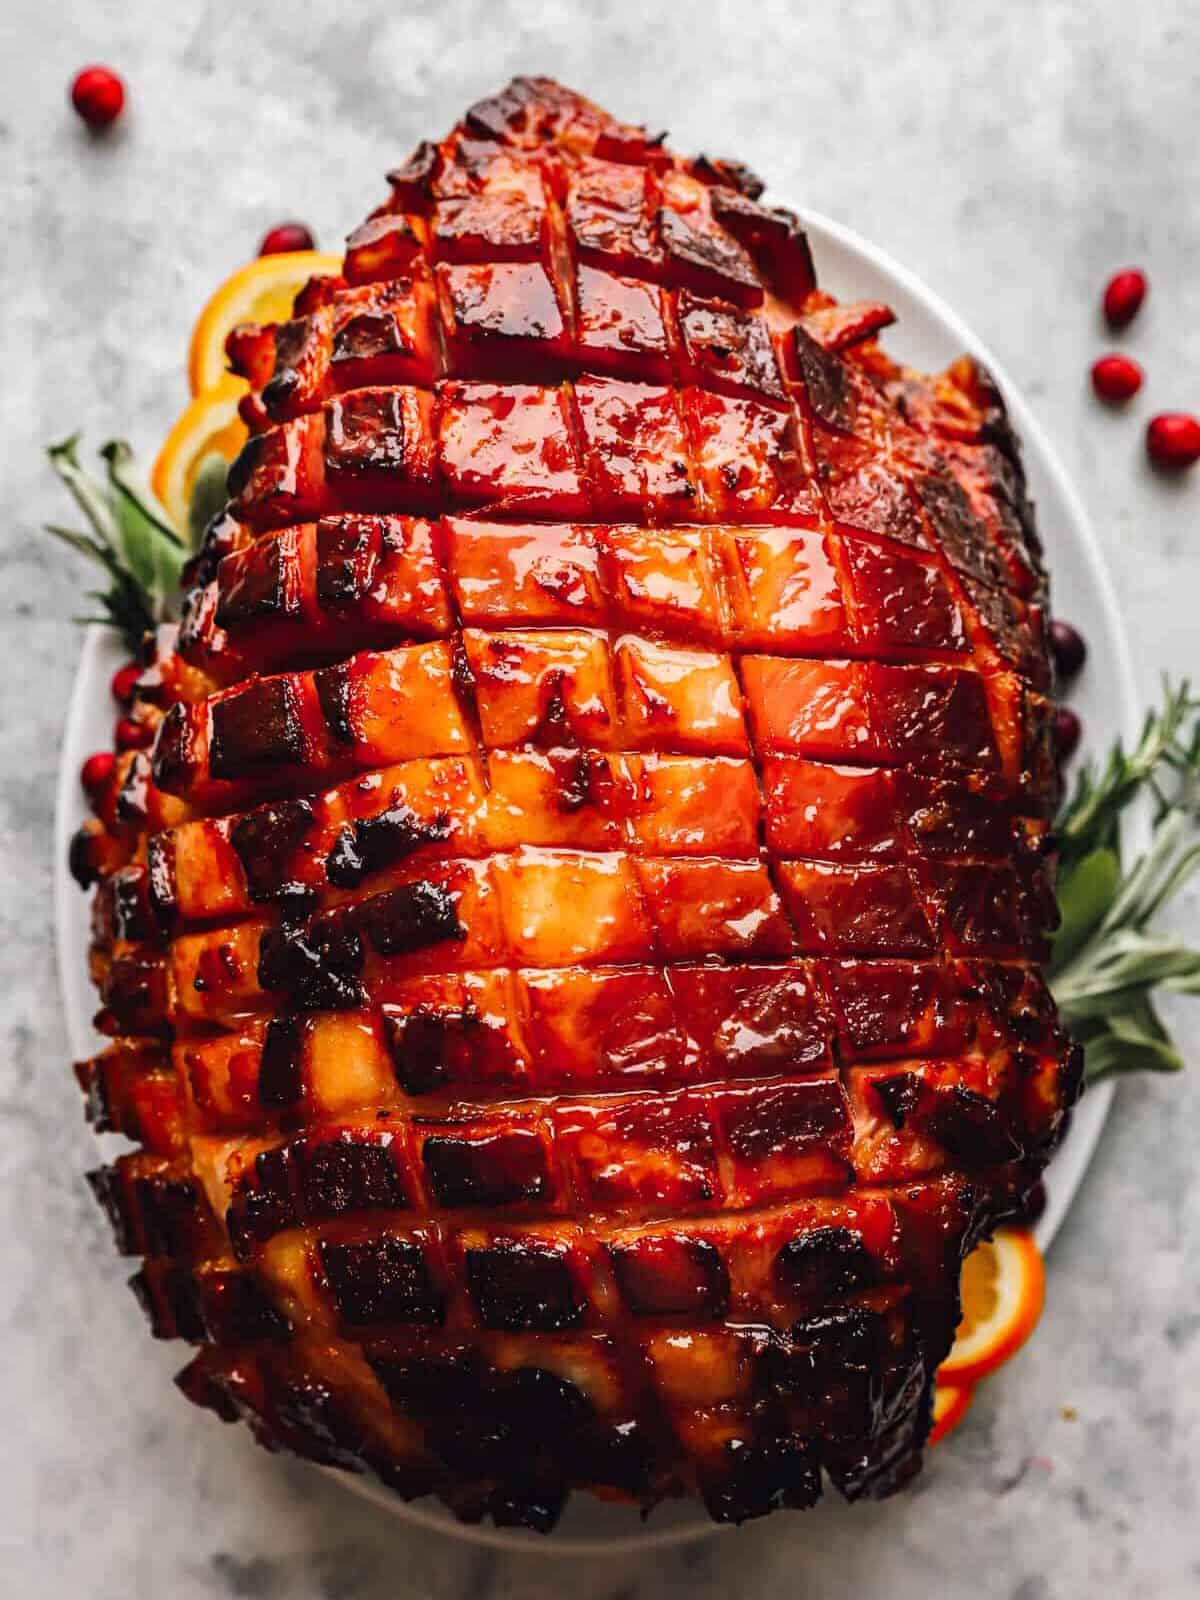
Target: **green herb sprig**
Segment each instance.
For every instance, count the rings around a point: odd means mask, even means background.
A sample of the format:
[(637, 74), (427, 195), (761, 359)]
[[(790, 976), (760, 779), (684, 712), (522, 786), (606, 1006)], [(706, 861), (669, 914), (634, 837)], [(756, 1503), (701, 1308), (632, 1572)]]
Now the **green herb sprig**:
[(88, 532), (48, 524), (46, 531), (95, 561), (109, 577), (108, 587), (88, 592), (100, 611), (76, 620), (109, 624), (119, 631), (132, 655), (138, 655), (146, 633), (168, 618), (178, 598), (181, 572), (190, 550), (134, 467), (130, 445), (120, 440), (109, 441), (99, 452), (107, 467), (104, 481), (90, 475), (78, 459), (78, 434), (48, 448), (49, 461), (88, 522)]
[[(1087, 1079), (1141, 1070), (1178, 1071), (1184, 1063), (1152, 1004), (1156, 991), (1200, 995), (1200, 952), (1175, 935), (1153, 931), (1152, 922), (1200, 868), (1200, 706), (1186, 684), (1165, 687), (1162, 707), (1148, 715), (1136, 747), (1127, 754), (1119, 740), (1101, 767), (1084, 766), (1056, 822), (1061, 851), (1057, 892), (1061, 921), (1054, 940), (1048, 980), (1062, 1013), (1083, 1048)], [(1121, 868), (1120, 816), (1145, 791), (1155, 797), (1156, 815), (1150, 847), (1127, 871)]]

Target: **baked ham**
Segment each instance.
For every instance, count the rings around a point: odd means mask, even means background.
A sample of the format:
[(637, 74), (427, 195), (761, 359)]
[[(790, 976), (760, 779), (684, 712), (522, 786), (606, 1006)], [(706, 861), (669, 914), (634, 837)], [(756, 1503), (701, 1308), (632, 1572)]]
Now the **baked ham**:
[(518, 79), (392, 173), (389, 199), (350, 237), (342, 277), (311, 281), (286, 324), (237, 329), (229, 345), (253, 435), (229, 475), (230, 500), (191, 566), (182, 622), (143, 677), (138, 715), (159, 724), (153, 753), (127, 752), (72, 855), (80, 877), (97, 883), (93, 961), (109, 1047), (78, 1068), (93, 1123), (138, 1145), (92, 1176), (156, 1335), (196, 1345), (180, 1387), (224, 1419), (247, 1418), (264, 1445), (377, 1476), (404, 1496), (438, 1495), (460, 1518), (551, 1529), (572, 1487), (639, 1504), (696, 1494), (719, 1521), (812, 1504), (826, 1478), (850, 1498), (891, 1492), (918, 1470), (935, 1370), (952, 1342), (963, 1253), (1023, 1204), (1060, 1132), (1080, 1071), (1041, 976), (1055, 911), (1048, 827), (1056, 799), (1042, 566), (1017, 445), (995, 384), (969, 359), (930, 379), (899, 368), (878, 347), (886, 306), (840, 305), (818, 287), (803, 230), (736, 162), (686, 159), (547, 79)]

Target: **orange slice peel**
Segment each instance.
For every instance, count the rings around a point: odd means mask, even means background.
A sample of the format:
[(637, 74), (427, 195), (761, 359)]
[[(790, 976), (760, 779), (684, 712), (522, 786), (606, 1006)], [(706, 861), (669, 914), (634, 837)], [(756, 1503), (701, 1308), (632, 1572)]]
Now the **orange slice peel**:
[(964, 1262), (961, 1288), (963, 1313), (952, 1349), (937, 1373), (940, 1382), (969, 1387), (1011, 1358), (1029, 1338), (1041, 1314), (1045, 1293), (1044, 1268), (1041, 1255), (1031, 1233), (1017, 1229), (1000, 1229), (993, 1239), (978, 1246)]
[(187, 537), (192, 496), (201, 467), (210, 456), (218, 455), (228, 464), (236, 457), (248, 437), (248, 430), (237, 409), (245, 385), (230, 378), (194, 398), (177, 419), (162, 445), (151, 472), (151, 486), (171, 521), (183, 537)]
[(973, 1401), (975, 1392), (973, 1386), (948, 1383), (939, 1380), (935, 1386), (933, 1398), (933, 1422), (928, 1441), (931, 1446), (937, 1444), (956, 1428), (965, 1417)]
[(192, 395), (198, 395), (228, 379), (224, 341), (235, 326), (242, 322), (273, 323), (290, 319), (296, 294), (311, 277), (341, 273), (342, 256), (313, 250), (280, 253), (256, 258), (229, 276), (215, 291), (202, 310), (193, 329), (188, 358), (188, 374)]

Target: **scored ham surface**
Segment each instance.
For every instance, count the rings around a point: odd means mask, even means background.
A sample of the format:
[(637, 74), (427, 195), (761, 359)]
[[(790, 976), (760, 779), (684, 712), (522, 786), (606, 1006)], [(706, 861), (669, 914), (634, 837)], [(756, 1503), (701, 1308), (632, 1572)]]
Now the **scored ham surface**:
[(127, 753), (73, 851), (78, 876), (97, 883), (93, 961), (110, 1048), (78, 1069), (93, 1120), (141, 1144), (93, 1176), (157, 1335), (199, 1345), (180, 1386), (224, 1417), (247, 1416), (264, 1444), (376, 1474), (406, 1496), (436, 1493), (462, 1517), (550, 1528), (572, 1486), (642, 1503), (693, 1492), (719, 1520), (812, 1503), (824, 1474), (848, 1496), (891, 1491), (919, 1466), (934, 1372), (953, 1338), (962, 1254), (1024, 1200), (1058, 1136), (1080, 1072), (1040, 973), (1055, 913), (1048, 826), (1056, 796), (1040, 557), (1015, 439), (988, 374), (966, 359), (932, 380), (895, 367), (876, 344), (887, 307), (837, 304), (817, 287), (803, 231), (737, 163), (685, 159), (548, 80), (519, 79), (390, 175), (391, 197), (349, 240), (343, 276), (309, 283), (290, 322), (231, 336), (253, 436), (229, 475), (231, 500), (192, 565), (183, 621), (143, 677), (140, 716), (160, 723), (153, 753)]

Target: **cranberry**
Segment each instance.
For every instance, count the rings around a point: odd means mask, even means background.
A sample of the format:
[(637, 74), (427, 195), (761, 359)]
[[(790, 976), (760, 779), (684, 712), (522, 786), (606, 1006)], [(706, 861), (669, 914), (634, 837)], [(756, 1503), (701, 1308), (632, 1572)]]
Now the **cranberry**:
[(315, 249), (315, 239), (311, 232), (305, 225), (295, 222), (285, 222), (274, 227), (263, 237), (259, 250), (259, 256), (309, 250)]
[(1079, 673), (1086, 661), (1087, 649), (1084, 639), (1074, 626), (1059, 619), (1053, 619), (1049, 626), (1049, 639), (1051, 651), (1059, 677), (1065, 681), (1073, 678)]
[(100, 751), (92, 754), (83, 762), (80, 771), (80, 780), (82, 788), (91, 798), (101, 793), (111, 779), (115, 768), (115, 755), (110, 751)]
[(1147, 427), (1146, 444), (1148, 453), (1155, 466), (1165, 471), (1180, 471), (1193, 465), (1200, 457), (1200, 421), (1188, 413), (1164, 413), (1153, 417)]
[(1082, 733), (1082, 724), (1075, 712), (1066, 707), (1058, 707), (1055, 714), (1054, 727), (1054, 743), (1057, 756), (1060, 762), (1067, 762), (1079, 746)]
[(1091, 377), (1094, 390), (1099, 398), (1110, 404), (1124, 403), (1137, 393), (1143, 382), (1143, 371), (1136, 362), (1124, 355), (1111, 354), (1099, 358), (1091, 367)]
[(131, 661), (116, 670), (111, 678), (110, 687), (113, 697), (119, 704), (127, 706), (132, 703), (141, 671), (137, 663)]
[(115, 723), (114, 738), (118, 749), (123, 751), (144, 748), (150, 745), (154, 738), (154, 729), (146, 723), (137, 721), (128, 717), (122, 717)]
[(91, 65), (80, 71), (71, 84), (70, 98), (74, 109), (92, 131), (100, 132), (108, 128), (119, 116), (124, 106), (125, 92), (121, 79), (105, 66)]
[(1139, 269), (1126, 269), (1114, 275), (1105, 288), (1103, 299), (1104, 315), (1110, 327), (1116, 329), (1126, 327), (1137, 314), (1146, 296), (1148, 286), (1146, 276)]

